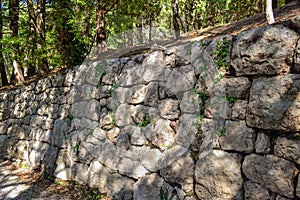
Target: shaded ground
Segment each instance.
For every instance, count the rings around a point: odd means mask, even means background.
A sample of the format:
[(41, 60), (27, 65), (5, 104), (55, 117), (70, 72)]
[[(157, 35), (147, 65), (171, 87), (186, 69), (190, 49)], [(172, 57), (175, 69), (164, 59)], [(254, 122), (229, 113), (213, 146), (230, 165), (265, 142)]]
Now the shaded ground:
[(76, 185), (75, 183), (67, 182), (62, 181), (49, 178), (42, 175), (42, 172), (32, 170), (28, 168), (23, 164), (5, 160), (0, 160), (0, 199), (3, 200), (67, 200), (84, 199), (91, 200), (103, 199), (110, 200), (103, 195), (97, 194), (96, 191), (89, 190), (87, 187)]

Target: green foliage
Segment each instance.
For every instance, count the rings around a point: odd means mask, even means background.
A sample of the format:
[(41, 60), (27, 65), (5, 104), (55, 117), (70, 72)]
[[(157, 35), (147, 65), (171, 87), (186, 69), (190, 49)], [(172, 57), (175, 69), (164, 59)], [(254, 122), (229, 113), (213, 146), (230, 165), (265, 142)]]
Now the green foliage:
[(222, 69), (222, 68), (226, 70), (227, 72), (229, 69), (229, 65), (227, 59), (228, 59), (231, 42), (232, 41), (223, 38), (223, 39), (217, 42), (216, 51), (215, 49), (214, 56), (214, 63), (217, 65), (218, 69)]
[(151, 120), (148, 115), (144, 115), (142, 121), (137, 125), (140, 127), (144, 127), (150, 124), (151, 122)]
[(237, 102), (237, 97), (235, 96), (226, 96), (225, 98), (229, 103), (233, 103)]
[(79, 144), (77, 143), (73, 146), (73, 150), (76, 152), (78, 152), (79, 148)]

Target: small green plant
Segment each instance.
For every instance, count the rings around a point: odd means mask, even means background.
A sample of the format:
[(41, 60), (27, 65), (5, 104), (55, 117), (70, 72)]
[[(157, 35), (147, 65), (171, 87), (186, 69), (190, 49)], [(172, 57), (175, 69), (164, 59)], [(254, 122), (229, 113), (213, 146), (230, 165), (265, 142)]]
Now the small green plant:
[(219, 71), (218, 69), (217, 74), (213, 81), (214, 83), (215, 84), (219, 82), (222, 78), (223, 76), (220, 70)]
[(148, 115), (144, 115), (142, 121), (137, 125), (140, 127), (144, 127), (150, 124), (151, 122), (151, 121)]
[(79, 148), (79, 144), (77, 143), (73, 146), (73, 150), (76, 152), (78, 152)]
[(233, 103), (237, 102), (237, 97), (235, 96), (226, 96), (225, 98), (229, 103)]
[(223, 126), (220, 131), (220, 136), (225, 136), (226, 131), (226, 127), (224, 126)]
[(100, 75), (100, 80), (105, 74), (106, 76), (107, 71), (106, 70), (106, 66), (107, 64), (106, 63), (102, 63), (101, 65), (96, 66), (96, 72), (97, 70), (99, 77)]
[(216, 50), (214, 53), (214, 62), (218, 67), (218, 69), (224, 68), (227, 72), (229, 69), (229, 65), (227, 61), (229, 53), (230, 45), (231, 45), (231, 41), (224, 38), (222, 40), (218, 41), (217, 45)]
[(111, 88), (109, 89), (109, 93), (112, 94), (112, 93), (115, 89), (119, 87), (118, 84), (113, 84)]
[(294, 135), (296, 140), (300, 140), (300, 133), (297, 133)]
[(67, 118), (72, 121), (74, 118), (72, 115), (67, 115)]
[(160, 189), (160, 200), (168, 200), (168, 189), (166, 184), (164, 182)]
[(206, 43), (204, 41), (201, 41), (199, 42), (200, 46), (204, 46), (202, 47), (206, 46)]
[(109, 112), (110, 117), (111, 115), (112, 121), (110, 125), (110, 129), (111, 128), (115, 127), (116, 123), (116, 121), (115, 117), (112, 112)]

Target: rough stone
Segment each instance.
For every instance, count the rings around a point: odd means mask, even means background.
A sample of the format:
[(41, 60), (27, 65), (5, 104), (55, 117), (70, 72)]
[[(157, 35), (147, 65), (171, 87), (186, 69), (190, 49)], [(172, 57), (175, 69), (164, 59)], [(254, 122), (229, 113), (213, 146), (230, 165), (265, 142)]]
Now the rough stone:
[(129, 125), (133, 125), (134, 123), (131, 117), (131, 111), (130, 113), (131, 107), (132, 106), (125, 104), (121, 104), (117, 109), (115, 113), (115, 124), (120, 127), (123, 127)]
[(295, 45), (299, 37), (299, 35), (295, 32), (282, 25), (276, 25), (274, 26), (268, 26), (264, 28), (253, 30), (246, 31), (240, 34), (239, 35), (233, 45), (232, 52), (232, 59), (231, 64), (235, 70), (237, 76), (248, 75), (274, 75), (290, 71), (290, 65), (292, 64)]
[(194, 181), (194, 177), (193, 179), (194, 174), (195, 164), (189, 152), (186, 152), (188, 153), (182, 155), (182, 157), (180, 157), (170, 165), (168, 167), (160, 169), (160, 175), (164, 177), (166, 181), (176, 183), (180, 185), (181, 185), (181, 189), (186, 192), (191, 192), (193, 191)]
[(98, 161), (93, 161), (89, 169), (88, 182), (89, 187), (99, 189), (100, 192), (105, 193), (107, 192), (108, 179), (110, 175), (110, 173), (108, 169)]
[(256, 153), (261, 153), (265, 154), (270, 153), (271, 149), (271, 140), (269, 136), (262, 132), (259, 132), (257, 136), (256, 143), (255, 142), (255, 147)]
[(134, 129), (131, 135), (130, 140), (131, 144), (136, 145), (144, 145), (148, 144), (148, 141), (144, 133), (144, 128), (140, 127), (138, 127)]
[(145, 96), (144, 105), (151, 106), (156, 106), (158, 102), (158, 88), (159, 84), (154, 82), (152, 82), (147, 85), (147, 91)]
[(89, 172), (88, 168), (89, 169), (88, 165), (80, 163), (74, 162), (71, 165), (71, 179), (76, 181), (77, 182), (82, 185), (84, 185), (88, 183)]
[(199, 104), (200, 106), (201, 100), (199, 97), (199, 95), (194, 95), (192, 91), (186, 91), (188, 92), (184, 92), (182, 99), (180, 103), (180, 109), (182, 113), (198, 113), (200, 109)]
[(161, 151), (157, 149), (153, 149), (146, 147), (147, 148), (142, 147), (145, 149), (141, 150), (140, 151), (140, 161), (143, 166), (148, 170), (152, 172), (155, 172), (159, 170), (159, 162), (161, 161), (163, 153), (159, 152)]
[(176, 143), (187, 148), (189, 148), (191, 144), (193, 144), (198, 134), (201, 134), (198, 132), (198, 128), (197, 115), (193, 114), (184, 114), (180, 116), (179, 121), (178, 130), (176, 136)]
[(101, 150), (98, 159), (99, 162), (108, 167), (112, 170), (115, 171), (118, 169), (118, 163), (120, 162), (119, 153), (116, 147), (113, 143), (108, 140), (106, 140), (102, 147), (102, 152)]
[(161, 117), (169, 120), (173, 120), (178, 119), (178, 118), (180, 114), (179, 107), (179, 101), (171, 99), (164, 99), (166, 100), (162, 100), (158, 106), (158, 109), (160, 113)]
[(149, 172), (144, 166), (140, 164), (140, 162), (135, 161), (128, 158), (122, 158), (119, 163), (118, 166), (118, 172), (121, 174), (123, 174), (129, 177), (131, 177), (135, 179), (139, 179), (140, 178)]
[(139, 86), (135, 86), (130, 89), (130, 94), (131, 94), (128, 100), (128, 103), (132, 104), (136, 104), (143, 103), (145, 100), (146, 95), (147, 91), (147, 86), (143, 85), (137, 85)]
[(139, 126), (145, 126), (151, 123), (152, 123), (160, 118), (159, 111), (155, 108), (147, 106), (141, 105), (137, 105), (131, 107), (132, 118), (135, 123)]
[(279, 137), (276, 141), (274, 148), (275, 155), (279, 157), (284, 158), (291, 161), (295, 162), (298, 164), (300, 164), (300, 140), (290, 139), (283, 137)]
[(220, 137), (220, 144), (222, 149), (225, 150), (230, 150), (248, 153), (253, 152), (254, 148), (255, 140), (256, 135), (254, 130), (250, 128), (248, 128), (245, 122), (246, 121), (241, 121), (237, 122), (233, 121), (226, 121), (225, 126), (225, 131), (224, 135)]
[(269, 189), (264, 188), (260, 185), (252, 181), (248, 181), (244, 183), (244, 191), (245, 189), (244, 198), (246, 200), (275, 200), (275, 194), (268, 190)]
[(169, 186), (166, 182), (165, 183), (163, 178), (162, 178), (157, 174), (149, 174), (151, 175), (146, 175), (144, 176), (135, 183), (133, 187), (133, 199), (137, 200), (141, 200), (150, 199), (157, 200), (161, 199), (162, 195), (165, 196), (171, 196), (170, 192), (171, 186)]
[(298, 176), (298, 181), (297, 183), (296, 194), (299, 198), (300, 196), (300, 176)]
[(160, 80), (164, 78), (165, 68), (165, 56), (163, 51), (155, 51), (151, 53), (144, 59), (141, 69), (142, 77), (143, 82), (147, 82), (146, 83), (156, 80)]
[(200, 199), (242, 199), (243, 178), (241, 172), (241, 164), (242, 156), (238, 154), (234, 153), (229, 153), (219, 150), (210, 150), (200, 154), (196, 165), (195, 174), (196, 185), (195, 188), (197, 196)]
[(5, 157), (7, 155), (7, 151), (9, 138), (7, 135), (0, 135), (0, 157)]
[(254, 127), (264, 129), (268, 129), (286, 131), (300, 131), (300, 117), (299, 113), (300, 101), (300, 95), (298, 95), (300, 91), (300, 74), (294, 75), (279, 76), (271, 78), (259, 78), (254, 80), (251, 92), (250, 103), (249, 101), (246, 117), (247, 123), (250, 127)]
[(114, 126), (113, 122), (114, 124), (114, 118), (113, 113), (109, 113), (111, 112), (107, 113), (103, 113), (100, 117), (100, 122), (101, 128), (105, 129), (103, 130), (108, 130), (112, 128)]
[(170, 121), (161, 119), (160, 119), (153, 124), (148, 125), (146, 130), (145, 135), (148, 139), (150, 141), (156, 146), (163, 150), (168, 148), (174, 144), (176, 135), (174, 130), (170, 127)]
[(247, 77), (237, 77), (235, 78), (224, 78), (219, 81), (213, 89), (215, 89), (213, 91), (216, 96), (223, 96), (225, 95), (229, 97), (235, 97), (239, 99), (247, 99), (249, 94), (249, 91), (251, 84)]
[(297, 169), (294, 163), (277, 157), (272, 155), (268, 155), (262, 156), (254, 154), (246, 156), (242, 166), (244, 174), (246, 175), (246, 177), (257, 183), (264, 186), (272, 191), (290, 198), (294, 198), (294, 184), (293, 182), (296, 175)]
[(120, 130), (121, 131), (118, 127), (115, 127), (113, 128), (106, 132), (108, 133), (106, 134), (108, 139), (112, 142), (115, 143), (117, 142), (117, 139), (120, 134)]
[(54, 172), (54, 176), (63, 180), (70, 180), (71, 176), (71, 159), (67, 150), (63, 149), (59, 151), (56, 162), (56, 168)]
[(164, 151), (162, 157), (160, 161), (159, 166), (160, 169), (168, 167), (171, 165), (184, 155), (186, 155), (188, 151), (188, 148), (182, 147), (184, 146), (176, 145)]
[(99, 119), (99, 110), (100, 112), (99, 102), (95, 100), (92, 100), (88, 102), (85, 112), (85, 116), (86, 118), (94, 121), (98, 121)]
[(108, 177), (107, 186), (107, 192), (108, 196), (112, 197), (112, 199), (132, 199), (133, 197), (133, 187), (134, 181), (131, 179), (124, 176), (122, 176), (118, 174), (112, 174)]
[(192, 90), (195, 84), (196, 77), (195, 74), (193, 67), (190, 65), (186, 66), (184, 66), (176, 68), (174, 68), (168, 77), (166, 82), (165, 85), (169, 93), (173, 95), (176, 95), (178, 99), (181, 99), (183, 95), (183, 93), (187, 91)]

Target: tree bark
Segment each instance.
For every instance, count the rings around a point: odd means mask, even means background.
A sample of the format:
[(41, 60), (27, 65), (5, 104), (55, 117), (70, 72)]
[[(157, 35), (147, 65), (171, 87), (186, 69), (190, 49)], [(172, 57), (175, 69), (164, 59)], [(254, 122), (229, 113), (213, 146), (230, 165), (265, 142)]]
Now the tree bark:
[[(11, 37), (12, 39), (16, 39), (18, 35), (18, 31), (19, 25), (18, 27), (19, 13), (19, 0), (9, 0), (9, 9), (10, 25)], [(13, 45), (13, 56), (12, 54), (13, 59), (12, 62), (13, 66), (14, 76), (17, 82), (23, 82), (25, 81), (23, 73), (22, 68), (17, 59), (17, 55), (19, 55), (19, 46), (20, 45), (17, 44)]]
[(173, 0), (172, 3), (173, 19), (173, 25), (175, 33), (175, 35), (176, 39), (180, 38), (180, 24), (179, 26), (180, 22), (179, 11), (178, 0)]
[(275, 21), (273, 13), (272, 4), (272, 0), (266, 0), (266, 15), (267, 21), (270, 25), (271, 24), (275, 23)]
[(106, 24), (105, 20), (108, 10), (106, 10), (105, 6), (102, 1), (103, 0), (99, 0), (97, 1), (96, 14), (96, 42), (98, 49), (99, 47), (99, 52), (103, 52), (107, 51), (107, 45), (106, 41), (107, 37), (106, 32)]
[(38, 51), (41, 55), (41, 57), (38, 57), (37, 61), (38, 71), (40, 75), (44, 75), (48, 74), (49, 70), (48, 63), (46, 56), (45, 47), (44, 49), (45, 41), (45, 20), (46, 4), (46, 0), (37, 0), (37, 9), (36, 24), (37, 30), (36, 28), (37, 38), (36, 42), (37, 40), (36, 46)]
[[(8, 81), (6, 72), (5, 68), (3, 55), (2, 52), (2, 43), (0, 43), (0, 71), (2, 86), (8, 85)], [(0, 6), (0, 40), (2, 40), (3, 36), (3, 23), (2, 10), (2, 6)], [(0, 0), (0, 5), (2, 5), (2, 0)]]

